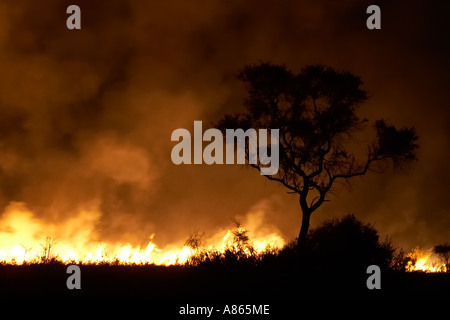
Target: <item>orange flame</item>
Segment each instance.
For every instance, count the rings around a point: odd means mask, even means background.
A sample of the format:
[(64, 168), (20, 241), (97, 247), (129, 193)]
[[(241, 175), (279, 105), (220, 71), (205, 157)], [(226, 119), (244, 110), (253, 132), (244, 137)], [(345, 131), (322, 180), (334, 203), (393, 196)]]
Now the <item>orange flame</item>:
[(406, 270), (411, 272), (415, 271), (430, 272), (447, 272), (446, 265), (437, 259), (433, 253), (433, 249), (432, 248), (424, 250), (417, 247), (416, 246), (407, 256), (413, 261), (409, 261), (406, 267)]
[[(94, 241), (90, 240), (96, 237), (94, 225), (100, 215), (97, 210), (81, 210), (78, 216), (57, 225), (46, 223), (35, 218), (34, 214), (27, 209), (23, 203), (12, 203), (7, 207), (0, 220), (0, 263), (8, 264), (41, 263), (54, 260), (67, 264), (99, 264), (103, 263), (124, 264), (149, 264), (162, 265), (185, 264), (195, 253), (194, 249), (179, 242), (160, 249), (153, 240), (154, 234), (150, 235), (147, 245), (143, 247), (129, 243), (119, 244)], [(268, 234), (263, 235), (257, 232), (250, 233), (253, 252), (246, 251), (246, 254), (258, 254), (264, 252), (268, 245), (272, 248), (281, 248), (284, 244), (284, 239), (273, 227)], [(205, 241), (205, 250), (216, 250), (223, 253), (230, 247), (230, 240), (233, 234), (233, 230), (222, 229)], [(262, 221), (260, 212), (249, 213), (249, 221), (256, 220), (252, 227), (257, 230)], [(50, 233), (54, 238), (47, 237)]]

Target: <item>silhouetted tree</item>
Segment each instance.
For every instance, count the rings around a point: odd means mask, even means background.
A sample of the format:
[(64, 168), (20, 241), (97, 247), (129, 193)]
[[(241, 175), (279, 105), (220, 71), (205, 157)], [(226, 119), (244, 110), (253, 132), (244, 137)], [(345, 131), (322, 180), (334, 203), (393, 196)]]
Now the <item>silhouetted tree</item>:
[(433, 248), (433, 252), (438, 255), (443, 263), (445, 264), (447, 273), (450, 273), (450, 245), (446, 244), (441, 244), (443, 245), (438, 245)]
[[(292, 73), (286, 66), (267, 63), (251, 66), (247, 66), (237, 74), (239, 79), (248, 85), (248, 96), (245, 101), (246, 113), (225, 116), (217, 125), (223, 132), (227, 129), (279, 129), (280, 164), (278, 173), (274, 175), (265, 175), (267, 179), (278, 182), (287, 188), (289, 193), (298, 194), (302, 216), (302, 221), (297, 243), (300, 249), (304, 247), (310, 223), (310, 217), (327, 199), (329, 193), (338, 181), (348, 183), (351, 178), (364, 175), (370, 171), (381, 172), (391, 163), (397, 167), (416, 159), (417, 136), (414, 128), (404, 128), (398, 129), (381, 119), (374, 123), (375, 132), (372, 142), (368, 144), (363, 156), (350, 146), (354, 133), (362, 130), (367, 120), (359, 118), (356, 113), (358, 106), (367, 99), (367, 93), (361, 88), (362, 82), (359, 77), (345, 71), (336, 71), (330, 67), (319, 65), (306, 66), (297, 74)], [(249, 165), (260, 171), (265, 165), (260, 163), (258, 158), (258, 163)], [(268, 152), (272, 149), (269, 141)], [(248, 164), (248, 145), (246, 159)]]

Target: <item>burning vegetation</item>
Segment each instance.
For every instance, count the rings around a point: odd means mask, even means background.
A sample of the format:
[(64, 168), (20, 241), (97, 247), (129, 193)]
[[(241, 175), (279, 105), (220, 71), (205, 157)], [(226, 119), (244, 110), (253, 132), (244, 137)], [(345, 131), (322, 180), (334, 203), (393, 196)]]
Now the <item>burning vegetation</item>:
[[(36, 219), (33, 214), (21, 204), (13, 204), (4, 214), (1, 220), (0, 239), (0, 263), (7, 264), (46, 263), (56, 261), (65, 264), (102, 264), (143, 265), (150, 264), (167, 266), (176, 264), (181, 265), (192, 263), (208, 257), (234, 254), (242, 258), (247, 257), (258, 257), (267, 252), (273, 252), (281, 248), (285, 243), (284, 239), (276, 229), (262, 228), (273, 232), (263, 234), (256, 231), (250, 232), (235, 220), (236, 228), (220, 230), (208, 238), (203, 234), (195, 232), (185, 241), (167, 245), (163, 248), (158, 247), (154, 240), (155, 234), (150, 235), (148, 241), (142, 245), (127, 243), (105, 242), (92, 240), (95, 236), (95, 212), (80, 212), (78, 217), (63, 224), (55, 225), (45, 223)], [(261, 221), (261, 212), (252, 213), (253, 228), (257, 229)]]
[(450, 272), (449, 265), (448, 254), (450, 251), (450, 246), (445, 246), (449, 248), (441, 253), (439, 248), (444, 246), (437, 245), (436, 247), (428, 249), (421, 249), (417, 247), (412, 250), (407, 256), (410, 260), (407, 262), (406, 269), (408, 271), (439, 272)]
[[(5, 265), (40, 264), (55, 262), (64, 264), (117, 265), (187, 265), (194, 266), (211, 262), (220, 263), (240, 260), (255, 264), (271, 257), (283, 259), (290, 255), (294, 257), (297, 249), (295, 241), (288, 243), (276, 229), (264, 229), (272, 232), (258, 233), (261, 219), (248, 219), (257, 222), (247, 228), (235, 219), (233, 228), (221, 230), (208, 238), (205, 233), (194, 232), (183, 242), (171, 244), (161, 248), (155, 242), (156, 235), (152, 234), (145, 244), (120, 243), (93, 241), (93, 220), (87, 221), (83, 215), (96, 215), (91, 212), (80, 213), (80, 217), (65, 224), (56, 226), (45, 224), (34, 217), (24, 206), (17, 204), (3, 214), (0, 232), (0, 263)], [(377, 264), (383, 267), (411, 272), (415, 271), (430, 272), (448, 272), (450, 246), (444, 245), (425, 250), (416, 248), (409, 253), (397, 252), (389, 239), (382, 240), (373, 226), (360, 222), (352, 214), (342, 218), (327, 221), (321, 226), (310, 231), (304, 257), (317, 266), (339, 264), (350, 269), (361, 264)], [(58, 235), (53, 237), (47, 235), (43, 237), (45, 233)], [(257, 216), (262, 213), (252, 213)]]

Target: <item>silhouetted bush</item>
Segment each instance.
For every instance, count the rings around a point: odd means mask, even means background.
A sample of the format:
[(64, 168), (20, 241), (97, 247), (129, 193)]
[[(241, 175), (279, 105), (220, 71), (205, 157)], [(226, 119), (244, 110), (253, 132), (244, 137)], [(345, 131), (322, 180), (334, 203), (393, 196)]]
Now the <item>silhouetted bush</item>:
[(263, 254), (257, 254), (249, 238), (247, 229), (242, 226), (240, 222), (233, 220), (235, 224), (235, 228), (231, 232), (226, 243), (225, 250), (211, 249), (205, 249), (203, 246), (204, 241), (203, 240), (204, 233), (195, 232), (189, 236), (184, 245), (188, 247), (193, 251), (193, 255), (188, 258), (187, 265), (191, 266), (204, 265), (218, 265), (218, 264), (232, 266), (257, 265), (264, 259), (276, 254), (275, 250), (268, 248)]
[(349, 271), (366, 269), (370, 265), (374, 264), (384, 268), (390, 267), (393, 261), (395, 249), (389, 239), (381, 240), (377, 231), (371, 224), (366, 224), (356, 219), (354, 215), (350, 214), (338, 219), (333, 219), (326, 221), (320, 226), (310, 231), (308, 238), (305, 256), (308, 264), (318, 268), (329, 268), (340, 269)]
[(443, 264), (445, 265), (447, 274), (448, 273), (450, 273), (450, 245), (448, 244), (440, 244), (442, 245), (437, 245), (433, 248), (433, 252), (438, 255)]
[(415, 259), (408, 255), (402, 250), (404, 249), (400, 249), (399, 252), (395, 253), (392, 260), (391, 267), (394, 270), (399, 271), (406, 272), (408, 264), (412, 264), (413, 266), (416, 262), (416, 259)]

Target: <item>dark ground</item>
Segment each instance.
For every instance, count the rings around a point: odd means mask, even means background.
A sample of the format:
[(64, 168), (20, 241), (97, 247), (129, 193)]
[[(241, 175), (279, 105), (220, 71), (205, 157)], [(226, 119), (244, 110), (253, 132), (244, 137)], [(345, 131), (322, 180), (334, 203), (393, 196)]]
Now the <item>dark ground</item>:
[[(185, 316), (178, 313), (183, 306), (214, 306), (215, 313), (209, 318), (248, 318), (248, 315), (223, 315), (225, 305), (269, 305), (270, 315), (252, 316), (257, 318), (272, 319), (289, 319), (314, 305), (316, 312), (334, 314), (359, 314), (355, 305), (383, 315), (383, 303), (391, 313), (393, 306), (399, 308), (402, 315), (404, 306), (412, 304), (394, 300), (421, 300), (430, 300), (431, 305), (442, 305), (437, 300), (450, 300), (450, 274), (434, 274), (381, 271), (381, 290), (369, 290), (366, 286), (367, 275), (364, 271), (359, 274), (328, 271), (301, 273), (291, 268), (273, 266), (244, 266), (210, 265), (194, 267), (183, 267), (179, 266), (163, 267), (155, 266), (81, 265), (81, 290), (69, 290), (66, 286), (66, 280), (70, 275), (66, 273), (67, 266), (59, 264), (37, 264), (20, 266), (0, 265), (0, 304), (9, 305), (8, 300), (14, 300), (24, 306), (30, 306), (25, 301), (35, 302), (35, 307), (24, 308), (30, 310), (40, 310), (59, 306), (74, 311), (87, 304), (102, 314), (106, 311), (114, 314), (120, 310), (141, 310), (148, 313), (145, 319), (159, 319), (186, 318), (191, 319), (206, 318), (206, 315)], [(165, 315), (154, 318), (154, 314)]]
[(67, 266), (59, 264), (36, 264), (22, 266), (4, 265), (0, 266), (0, 299), (7, 299), (108, 299), (113, 298), (128, 299), (187, 300), (292, 300), (315, 299), (450, 299), (450, 274), (436, 273), (410, 273), (386, 270), (381, 272), (381, 290), (367, 290), (366, 283), (368, 275), (365, 271), (348, 274), (331, 270), (327, 272), (307, 272), (303, 275), (297, 270), (283, 268), (259, 266), (227, 266), (223, 265), (190, 267), (173, 266), (169, 267), (152, 266), (88, 265), (81, 265), (81, 290), (68, 290), (65, 283), (70, 274), (66, 273)]

